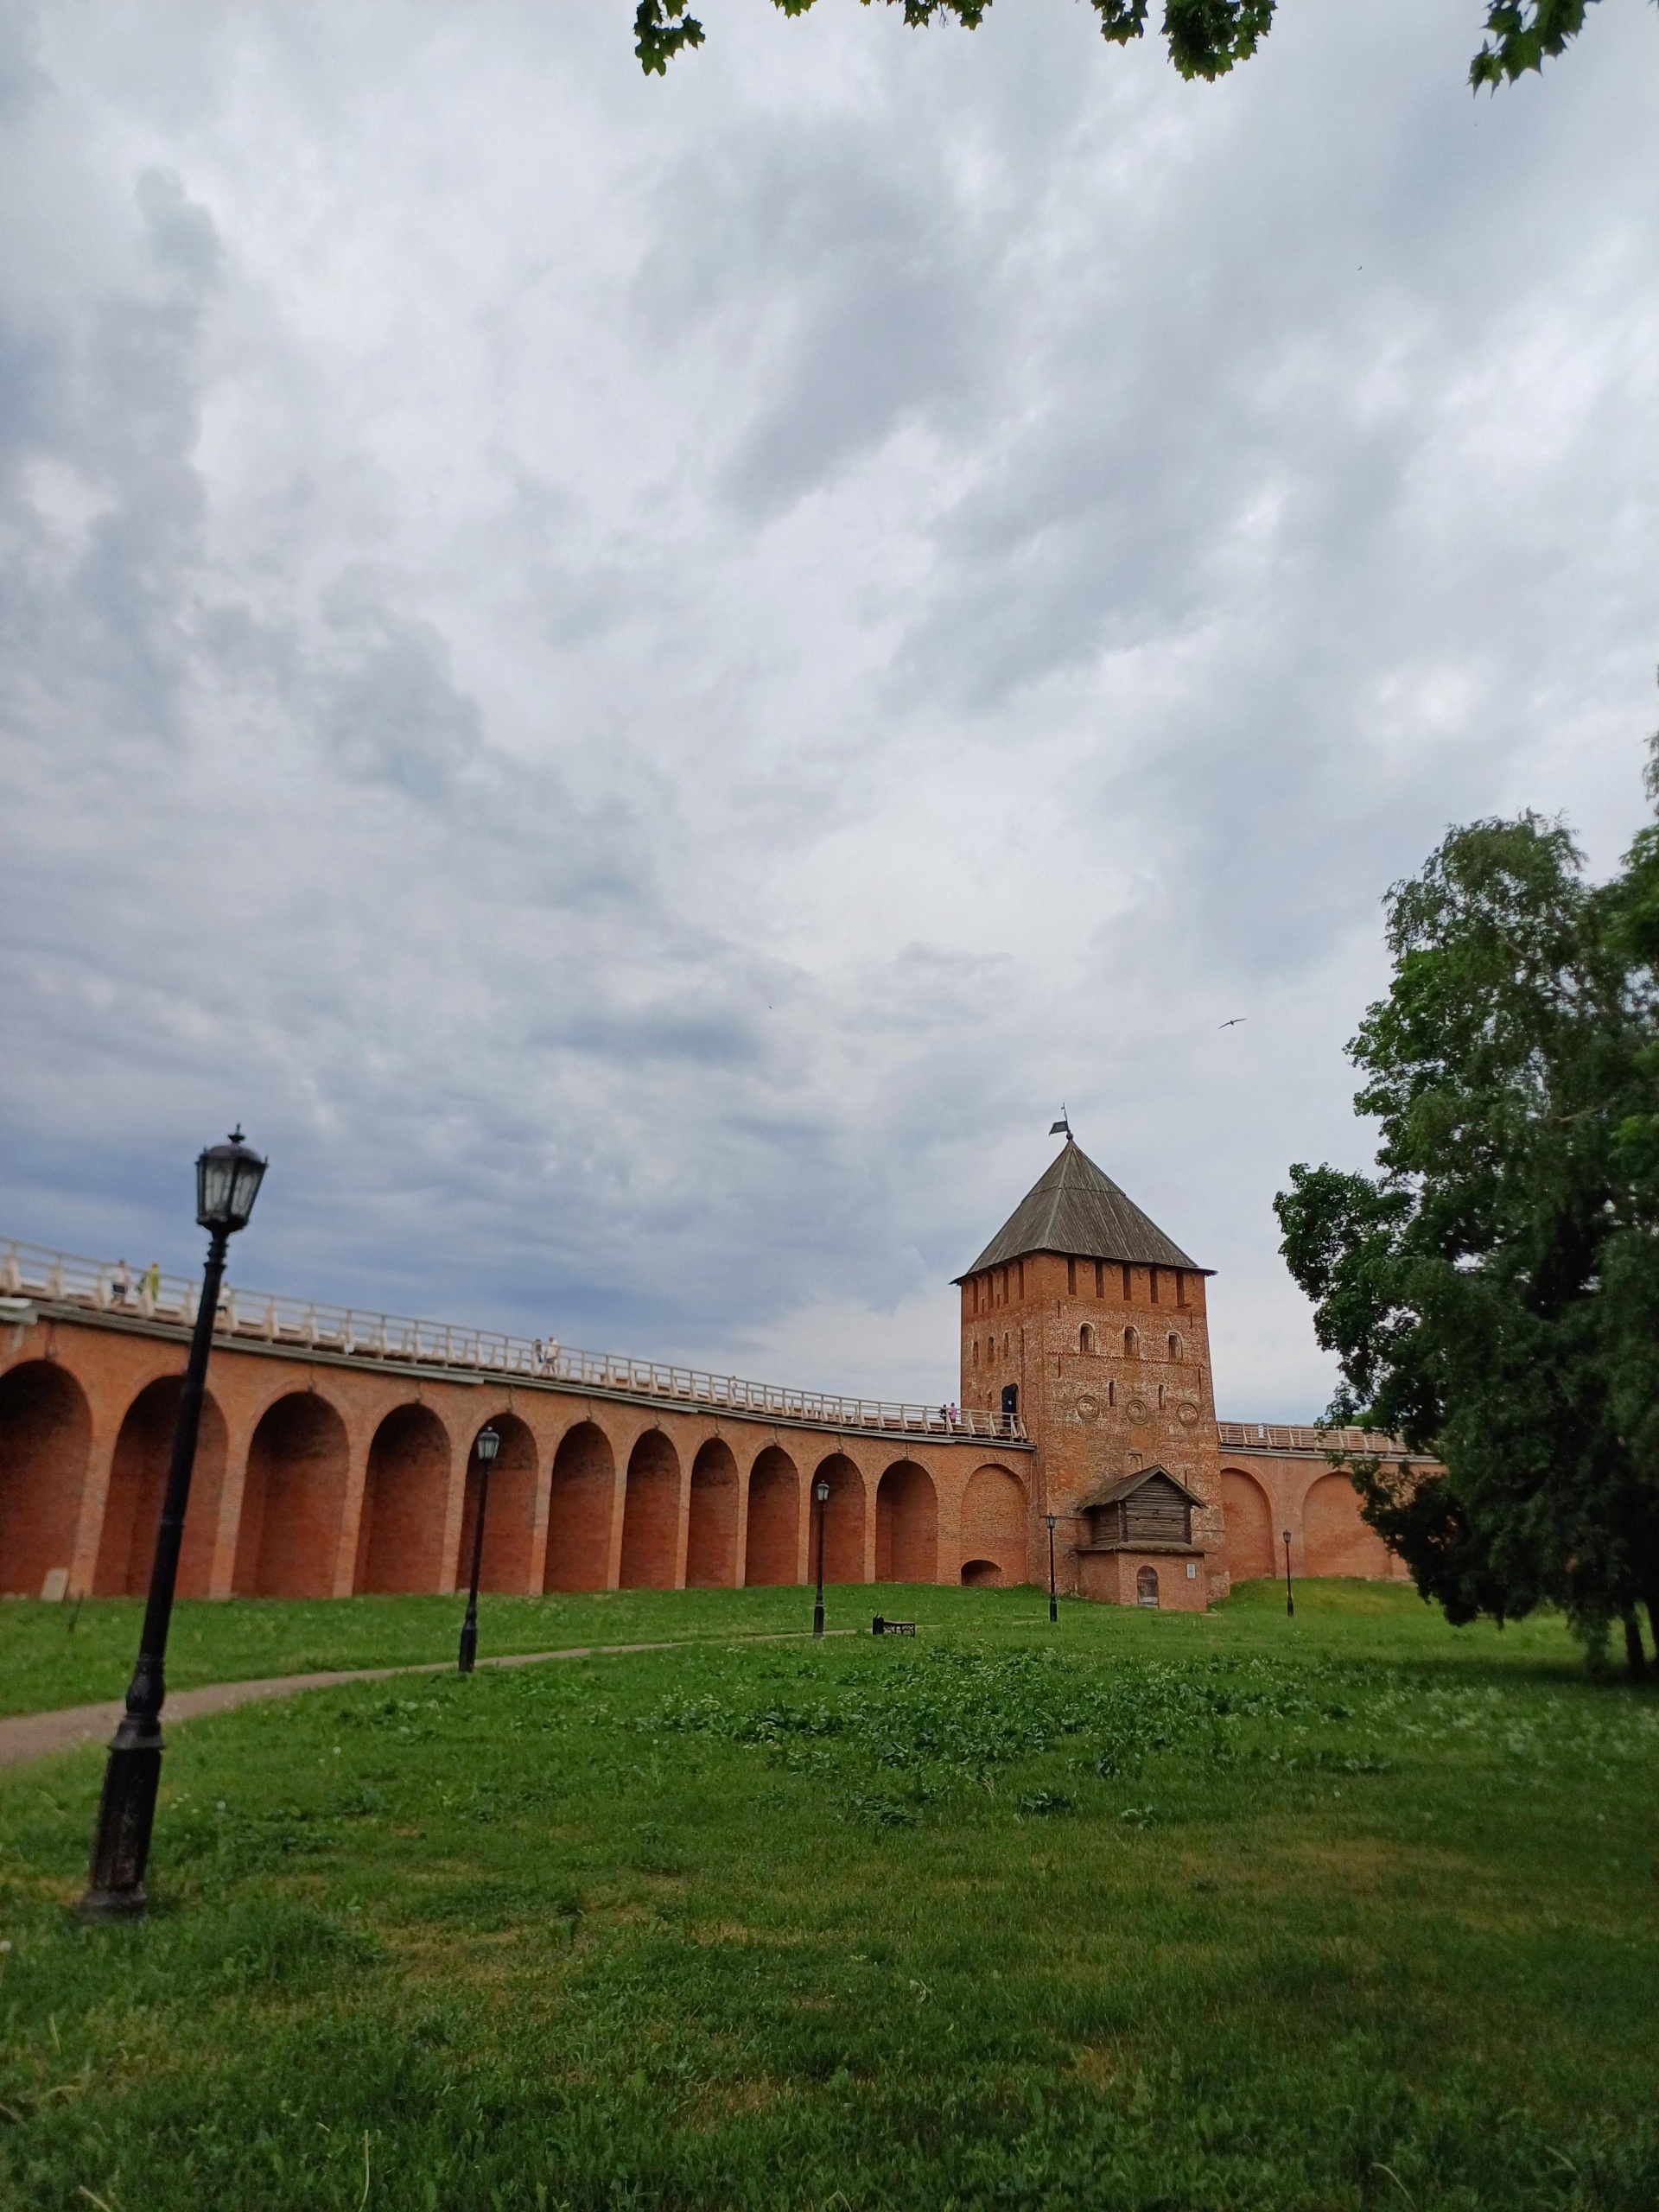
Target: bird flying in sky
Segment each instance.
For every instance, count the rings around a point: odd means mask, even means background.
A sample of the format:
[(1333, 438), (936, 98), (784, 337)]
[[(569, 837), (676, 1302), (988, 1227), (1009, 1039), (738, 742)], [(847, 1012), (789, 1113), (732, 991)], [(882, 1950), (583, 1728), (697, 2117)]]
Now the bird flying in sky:
[(1249, 1017), (1234, 1017), (1224, 1022), (1217, 1027), (1224, 1030), (1228, 1027), (1237, 1026), (1246, 1020)]

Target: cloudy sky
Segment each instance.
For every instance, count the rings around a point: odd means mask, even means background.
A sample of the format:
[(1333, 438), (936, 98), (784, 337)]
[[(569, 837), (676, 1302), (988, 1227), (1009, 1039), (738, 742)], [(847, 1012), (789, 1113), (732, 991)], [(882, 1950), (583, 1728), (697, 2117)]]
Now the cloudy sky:
[(142, 1264), (194, 1265), (188, 1163), (238, 1115), (273, 1165), (235, 1266), (242, 1281), (810, 1383), (938, 1399), (955, 1393), (952, 1274), (967, 1265), (1046, 1164), (1063, 1098), (1084, 1146), (1207, 1266), (1222, 1411), (1306, 1418), (1329, 1386), (1269, 1211), (1290, 1160), (1369, 1159), (1341, 1047), (1382, 981), (1378, 898), (1457, 819), (1528, 805), (1567, 815), (1605, 867), (1641, 819), (1642, 745), (1659, 709), (1659, 14), (1641, 0), (1605, 0), (1568, 58), (1494, 99), (1464, 88), (1480, 8), (1433, 0), (1289, 0), (1261, 57), (1218, 86), (1183, 85), (1157, 48), (1109, 49), (1071, 0), (1002, 0), (973, 35), (834, 0), (791, 23), (760, 0), (706, 0), (709, 45), (647, 80), (631, 55), (631, 0), (238, 0), (235, 7), (91, 0), (0, 10), (0, 1233)]

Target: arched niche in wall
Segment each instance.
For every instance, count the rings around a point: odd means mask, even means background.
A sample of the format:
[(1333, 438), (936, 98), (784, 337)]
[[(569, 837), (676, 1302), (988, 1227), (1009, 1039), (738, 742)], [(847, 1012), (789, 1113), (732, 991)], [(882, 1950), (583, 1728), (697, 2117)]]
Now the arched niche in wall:
[(1279, 1570), (1271, 1503), (1261, 1484), (1246, 1471), (1227, 1466), (1221, 1473), (1222, 1502), (1227, 1546), (1228, 1570), (1232, 1580), (1240, 1580), (1274, 1575)]
[[(509, 1411), (498, 1411), (487, 1421), (500, 1439), (497, 1457), (489, 1477), (480, 1587), (494, 1592), (524, 1594), (528, 1592), (534, 1529), (537, 1465), (535, 1440), (526, 1423)], [(482, 1479), (480, 1465), (469, 1446), (461, 1527), (457, 1549), (454, 1580), (459, 1586), (468, 1583)]]
[(1025, 1581), (1027, 1573), (1027, 1503), (1024, 1486), (1010, 1469), (989, 1463), (976, 1470), (966, 1486), (963, 1500), (961, 1543), (965, 1557), (994, 1560), (999, 1571), (998, 1580), (1009, 1584)]
[(57, 1361), (28, 1361), (0, 1377), (0, 1593), (39, 1598), (48, 1573), (70, 1569), (91, 1443), (91, 1409), (79, 1382)]
[(740, 1482), (736, 1460), (728, 1444), (721, 1438), (710, 1438), (701, 1445), (693, 1461), (690, 1496), (686, 1580), (689, 1587), (733, 1587), (736, 1580)]
[(450, 1469), (450, 1443), (443, 1425), (429, 1407), (410, 1403), (395, 1409), (380, 1422), (370, 1448), (359, 1536), (355, 1587), (360, 1593), (436, 1593), (444, 1580), (443, 1538)]
[(825, 1582), (837, 1585), (861, 1583), (866, 1580), (866, 1534), (868, 1503), (865, 1478), (855, 1463), (845, 1453), (834, 1453), (823, 1459), (813, 1471), (813, 1487), (822, 1479), (830, 1484), (830, 1495), (823, 1509), (823, 1561)]
[(604, 1590), (607, 1580), (614, 1494), (614, 1458), (608, 1437), (594, 1421), (582, 1421), (567, 1431), (556, 1451), (550, 1489), (548, 1536), (543, 1587), (549, 1592)]
[(881, 1475), (877, 1494), (876, 1580), (934, 1583), (938, 1578), (938, 1503), (934, 1484), (924, 1467), (907, 1459), (890, 1465)]
[[(149, 1588), (165, 1487), (171, 1460), (183, 1378), (177, 1375), (157, 1378), (140, 1391), (128, 1408), (117, 1437), (93, 1580), (95, 1595), (139, 1595)], [(203, 1400), (176, 1583), (176, 1595), (187, 1598), (208, 1595), (226, 1465), (227, 1431), (216, 1399), (207, 1391)]]
[(1305, 1497), (1302, 1509), (1304, 1572), (1310, 1576), (1386, 1579), (1390, 1570), (1390, 1555), (1382, 1540), (1359, 1516), (1359, 1500), (1347, 1475), (1333, 1471), (1317, 1479)]
[(772, 1446), (760, 1452), (750, 1472), (744, 1582), (751, 1586), (796, 1584), (799, 1577), (798, 1548), (800, 1501), (799, 1476), (794, 1462), (780, 1446)]
[(348, 1446), (345, 1425), (336, 1409), (317, 1391), (300, 1391), (280, 1397), (262, 1416), (249, 1446), (232, 1587), (238, 1596), (318, 1598), (332, 1595), (347, 1482)]
[(680, 1473), (680, 1463), (673, 1446), (663, 1432), (652, 1429), (639, 1437), (631, 1453), (626, 1474), (620, 1580), (622, 1587), (671, 1588), (675, 1584)]

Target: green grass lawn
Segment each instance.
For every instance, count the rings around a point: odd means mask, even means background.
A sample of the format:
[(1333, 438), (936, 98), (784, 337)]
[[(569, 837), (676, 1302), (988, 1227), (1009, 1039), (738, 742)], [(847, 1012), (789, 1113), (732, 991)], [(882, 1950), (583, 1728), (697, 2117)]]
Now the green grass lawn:
[[(330, 1669), (454, 1660), (465, 1599), (392, 1597), (337, 1601), (182, 1601), (175, 1607), (168, 1658), (168, 1689)], [(1576, 1675), (1580, 1657), (1554, 1618), (1527, 1622), (1500, 1633), (1488, 1627), (1448, 1631), (1439, 1614), (1395, 1586), (1299, 1584), (1297, 1622), (1284, 1621), (1282, 1589), (1265, 1582), (1243, 1586), (1231, 1605), (1172, 1631), (1215, 1641), (1217, 1649), (1282, 1653), (1291, 1637), (1299, 1650), (1311, 1636), (1320, 1653), (1454, 1663), (1502, 1658)], [(681, 1593), (632, 1591), (518, 1599), (486, 1595), (481, 1600), (481, 1650), (499, 1655), (670, 1638), (788, 1632), (810, 1626), (812, 1595), (796, 1587)], [(144, 1604), (136, 1598), (62, 1605), (16, 1600), (0, 1604), (0, 1718), (122, 1697), (133, 1666)], [(873, 1614), (921, 1618), (926, 1626), (969, 1625), (976, 1637), (1026, 1639), (1035, 1624), (1061, 1649), (1079, 1639), (1088, 1651), (1163, 1649), (1173, 1617), (1110, 1615), (1115, 1625), (1103, 1631), (1102, 1608), (1067, 1604), (1051, 1630), (1043, 1592), (1005, 1592), (988, 1604), (983, 1592), (878, 1586), (831, 1587), (827, 1598), (830, 1628), (868, 1630)]]
[[(485, 1648), (700, 1637), (665, 1652), (337, 1689), (181, 1727), (168, 1754), (147, 1923), (85, 1929), (73, 1922), (100, 1767), (92, 1750), (0, 1776), (0, 2205), (145, 2212), (203, 2207), (1052, 2208), (1641, 2208), (1659, 2203), (1655, 2051), (1659, 1698), (1588, 1681), (1558, 1624), (1455, 1632), (1398, 1588), (1303, 1585), (1294, 1623), (1264, 1584), (1202, 1618), (1068, 1605), (1052, 1630), (1039, 1592), (833, 1592), (832, 1622), (865, 1625), (873, 1609), (919, 1618), (917, 1639), (743, 1643), (733, 1633), (798, 1624), (798, 1591), (488, 1602)], [(194, 1679), (448, 1653), (457, 1608), (411, 1600), (188, 1609)], [(55, 1681), (35, 1608), (6, 1608), (0, 1626), (42, 1682)], [(78, 1627), (126, 1666), (116, 1608), (86, 1607)]]
[[(351, 1601), (181, 1601), (174, 1611), (167, 1669), (168, 1689), (330, 1669), (454, 1660), (465, 1602), (461, 1598), (361, 1598)], [(502, 1655), (683, 1637), (787, 1630), (810, 1626), (812, 1592), (786, 1588), (681, 1593), (637, 1591), (518, 1599), (486, 1595), (480, 1599), (481, 1649)], [(134, 1598), (63, 1605), (16, 1600), (0, 1605), (0, 1717), (122, 1697), (136, 1656), (144, 1602)], [(881, 1591), (836, 1592), (842, 1624), (868, 1624), (884, 1594)]]

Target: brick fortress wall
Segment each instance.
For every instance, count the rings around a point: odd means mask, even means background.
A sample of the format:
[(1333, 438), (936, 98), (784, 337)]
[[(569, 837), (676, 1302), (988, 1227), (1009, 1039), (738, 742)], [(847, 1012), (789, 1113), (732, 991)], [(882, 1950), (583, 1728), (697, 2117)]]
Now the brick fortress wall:
[[(550, 1374), (540, 1345), (501, 1338), (455, 1358), (448, 1326), (338, 1314), (321, 1331), (315, 1309), (268, 1300), (264, 1320), (227, 1311), (213, 1357), (180, 1573), (185, 1594), (302, 1596), (452, 1589), (478, 1510), (470, 1440), (487, 1418), (502, 1434), (483, 1561), (486, 1586), (528, 1591), (796, 1582), (810, 1580), (810, 1484), (823, 1479), (826, 1580), (1046, 1584), (1052, 1512), (1059, 1589), (1111, 1602), (1151, 1601), (1184, 1610), (1223, 1598), (1243, 1579), (1291, 1573), (1397, 1579), (1404, 1571), (1360, 1520), (1354, 1491), (1314, 1429), (1217, 1422), (1203, 1271), (1068, 1137), (1065, 1147), (961, 1282), (960, 1419), (943, 1408), (881, 1407), (576, 1353)], [(106, 1265), (40, 1254), (45, 1272), (24, 1282), (18, 1245), (0, 1255), (3, 1305), (29, 1318), (0, 1327), (0, 1592), (137, 1592), (147, 1580), (188, 1337), (185, 1306), (137, 1301)], [(1097, 1494), (1157, 1466), (1174, 1479), (1169, 1510), (1191, 1510), (1191, 1537), (1141, 1521), (1102, 1540), (1084, 1510), (1117, 1510)], [(1392, 1440), (1344, 1433), (1344, 1446), (1402, 1456)], [(1025, 1434), (993, 1420), (1012, 1400)]]
[[(922, 1434), (881, 1433), (652, 1402), (635, 1393), (481, 1374), (419, 1372), (381, 1357), (312, 1355), (260, 1342), (257, 1335), (215, 1339), (181, 1565), (183, 1596), (319, 1597), (453, 1590), (469, 1558), (479, 1480), (471, 1441), (487, 1421), (503, 1440), (486, 1513), (483, 1586), (532, 1594), (545, 1591), (808, 1583), (815, 1574), (813, 1483), (825, 1481), (824, 1565), (828, 1581), (1017, 1582), (1026, 1575), (1033, 1452), (1023, 1439), (974, 1437), (934, 1416)], [(0, 1325), (0, 1594), (135, 1594), (146, 1587), (188, 1336), (184, 1325), (46, 1306), (24, 1325)]]

